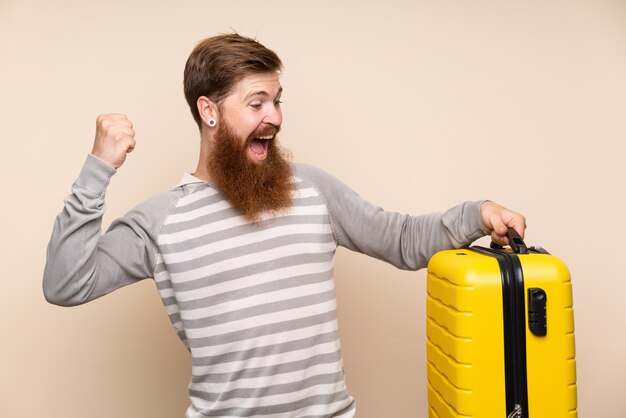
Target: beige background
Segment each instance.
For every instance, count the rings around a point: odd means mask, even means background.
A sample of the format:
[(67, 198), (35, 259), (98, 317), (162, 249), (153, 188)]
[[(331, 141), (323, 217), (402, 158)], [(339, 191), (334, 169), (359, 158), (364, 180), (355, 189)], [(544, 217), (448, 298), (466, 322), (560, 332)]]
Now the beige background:
[[(109, 188), (106, 224), (145, 198), (173, 186), (183, 172), (195, 169), (198, 135), (182, 94), (182, 68), (188, 54), (199, 39), (232, 29), (257, 38), (278, 52), (285, 62), (283, 143), (292, 150), (296, 160), (318, 165), (339, 177), (368, 199), (390, 209), (414, 214), (441, 210), (466, 199), (490, 198), (525, 213), (528, 218), (527, 242), (542, 245), (569, 264), (574, 280), (580, 416), (585, 417), (623, 417), (624, 377), (626, 370), (626, 276), (624, 263), (626, 152), (626, 1), (400, 1), (166, 1), (0, 0), (0, 156), (2, 277), (0, 287), (0, 417), (181, 417), (185, 408), (190, 359), (169, 324), (152, 281), (145, 281), (83, 306), (65, 310), (45, 303), (40, 289), (46, 244), (56, 215), (91, 146), (96, 114), (115, 111), (127, 113), (136, 126), (138, 146)], [(426, 417), (424, 332), (424, 272), (401, 272), (377, 261), (342, 250), (338, 253), (336, 274), (344, 355), (349, 388), (358, 401), (358, 418)]]

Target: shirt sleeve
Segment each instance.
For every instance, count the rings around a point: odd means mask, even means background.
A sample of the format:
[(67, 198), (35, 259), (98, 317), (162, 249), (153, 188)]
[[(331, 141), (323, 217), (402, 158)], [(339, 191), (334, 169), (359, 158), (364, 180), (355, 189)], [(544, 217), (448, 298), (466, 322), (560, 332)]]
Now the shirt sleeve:
[(56, 218), (48, 248), (43, 280), (43, 288), (46, 299), (51, 303), (63, 306), (71, 306), (85, 303), (126, 285), (151, 276), (156, 262), (156, 238), (167, 208), (173, 204), (172, 196), (164, 194), (143, 203), (121, 218), (113, 222), (105, 234), (101, 233), (102, 218), (105, 211), (105, 191), (116, 170), (90, 154), (72, 188), (72, 192), (64, 201), (64, 208)]
[(483, 201), (465, 202), (451, 208), (444, 212), (416, 216), (386, 211), (379, 207), (370, 203), (337, 179), (324, 171), (305, 165), (297, 165), (296, 169), (299, 174), (310, 181), (316, 186), (327, 202), (331, 223), (337, 244), (387, 262), (401, 269), (416, 270), (425, 267), (432, 255), (441, 250), (461, 247), (467, 245), (486, 234), (483, 228), (480, 212), (480, 206)]

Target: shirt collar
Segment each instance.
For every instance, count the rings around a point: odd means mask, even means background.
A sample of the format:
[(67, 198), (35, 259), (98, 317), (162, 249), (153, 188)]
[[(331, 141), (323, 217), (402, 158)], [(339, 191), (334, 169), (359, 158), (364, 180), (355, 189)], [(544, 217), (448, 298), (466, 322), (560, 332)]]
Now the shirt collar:
[(184, 174), (181, 179), (174, 188), (177, 188), (193, 184), (208, 184), (207, 182), (200, 179), (189, 173), (184, 173)]

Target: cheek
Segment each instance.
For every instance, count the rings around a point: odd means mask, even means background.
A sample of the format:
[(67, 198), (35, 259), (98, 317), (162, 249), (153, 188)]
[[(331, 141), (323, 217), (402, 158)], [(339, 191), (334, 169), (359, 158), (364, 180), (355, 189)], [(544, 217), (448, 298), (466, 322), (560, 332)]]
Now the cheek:
[(241, 121), (241, 125), (235, 128), (238, 132), (240, 136), (245, 139), (251, 136), (254, 132), (258, 130), (262, 123), (262, 119), (258, 118), (250, 117), (245, 120)]
[(226, 123), (231, 133), (238, 138), (246, 138), (248, 134), (245, 122), (240, 118), (230, 116), (230, 117), (224, 119), (222, 123)]
[(257, 130), (262, 123), (263, 119), (260, 112), (242, 111), (236, 111), (226, 112), (225, 119), (233, 133), (234, 133), (240, 138), (247, 139), (251, 134)]

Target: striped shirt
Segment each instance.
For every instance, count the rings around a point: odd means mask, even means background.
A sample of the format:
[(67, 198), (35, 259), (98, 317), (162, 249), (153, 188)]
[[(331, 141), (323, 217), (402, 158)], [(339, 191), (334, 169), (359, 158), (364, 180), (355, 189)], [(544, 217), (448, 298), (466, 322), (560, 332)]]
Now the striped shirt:
[(49, 247), (43, 287), (48, 301), (66, 306), (84, 303), (142, 278), (153, 277), (174, 328), (192, 355), (192, 377), (189, 387), (190, 404), (185, 417), (353, 417), (356, 403), (346, 390), (337, 324), (333, 270), (336, 248), (340, 245), (385, 260), (400, 268), (417, 269), (425, 266), (431, 255), (440, 249), (464, 245), (483, 235), (477, 202), (467, 202), (444, 213), (414, 217), (388, 212), (367, 202), (327, 173), (309, 166), (294, 165), (293, 205), (286, 211), (248, 223), (215, 186), (187, 174), (174, 189), (146, 201), (115, 222), (103, 236), (99, 231), (104, 208), (104, 193), (114, 170), (90, 155), (61, 214), (57, 219)]

